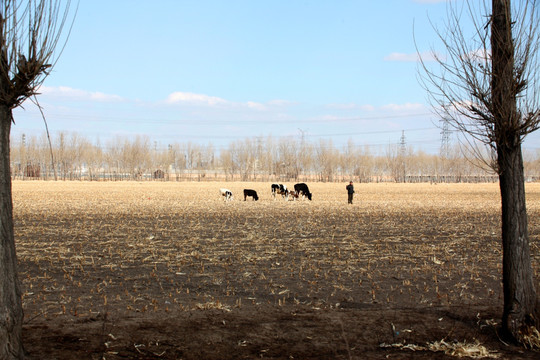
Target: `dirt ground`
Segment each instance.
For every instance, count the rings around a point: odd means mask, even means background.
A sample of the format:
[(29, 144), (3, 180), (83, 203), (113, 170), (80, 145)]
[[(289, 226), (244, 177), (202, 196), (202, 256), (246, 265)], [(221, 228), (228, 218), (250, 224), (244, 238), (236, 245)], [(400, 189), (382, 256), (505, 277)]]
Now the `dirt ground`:
[[(479, 358), (540, 359), (540, 353), (506, 344), (496, 335), (502, 312), (500, 227), (498, 185), (356, 184), (355, 205), (347, 205), (345, 184), (310, 184), (314, 201), (287, 201), (270, 197), (270, 183), (143, 183), (17, 182), (13, 185), (17, 250), (25, 316), (23, 336), (29, 359), (449, 359), (465, 354)], [(540, 184), (527, 184), (530, 241), (536, 284), (540, 278)], [(238, 197), (244, 187), (256, 189), (261, 199), (256, 202)], [(217, 189), (226, 186), (235, 193), (234, 201), (224, 202)]]

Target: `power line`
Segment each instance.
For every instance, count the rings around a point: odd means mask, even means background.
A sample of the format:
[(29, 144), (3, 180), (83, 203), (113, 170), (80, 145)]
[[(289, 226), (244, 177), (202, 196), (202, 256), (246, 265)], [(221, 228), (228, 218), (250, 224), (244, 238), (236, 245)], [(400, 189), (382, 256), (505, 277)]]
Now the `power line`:
[[(310, 135), (308, 136), (315, 137), (319, 137), (342, 136), (350, 136), (367, 135), (388, 134), (397, 133), (402, 131), (404, 130), (382, 130), (378, 131), (355, 132), (342, 133), (322, 134), (318, 134)], [(431, 130), (438, 129), (435, 127), (431, 127), (427, 128), (416, 128), (406, 129), (407, 132), (413, 132)]]
[[(400, 119), (432, 115), (432, 113), (424, 113), (387, 115), (367, 116), (341, 117), (330, 118), (308, 119), (297, 120), (273, 118), (269, 120), (262, 121), (259, 119), (231, 119), (221, 120), (182, 118), (165, 118), (157, 116), (153, 118), (130, 116), (106, 116), (79, 114), (61, 114), (47, 113), (47, 117), (51, 119), (56, 119), (76, 121), (87, 121), (91, 123), (96, 122), (132, 124), (162, 124), (195, 125), (206, 124), (219, 125), (242, 124), (251, 124), (255, 125), (280, 123), (281, 124), (312, 123), (329, 123), (367, 121), (371, 120)], [(38, 118), (38, 115), (26, 112), (17, 114), (17, 118), (30, 118), (34, 117)]]

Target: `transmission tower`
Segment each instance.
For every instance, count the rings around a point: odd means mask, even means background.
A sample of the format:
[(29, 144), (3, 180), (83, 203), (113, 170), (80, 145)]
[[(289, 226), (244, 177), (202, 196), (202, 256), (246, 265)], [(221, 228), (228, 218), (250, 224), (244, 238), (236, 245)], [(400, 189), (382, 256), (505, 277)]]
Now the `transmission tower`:
[(400, 144), (400, 155), (404, 157), (406, 154), (406, 138), (404, 132), (404, 130), (402, 130), (402, 134), (401, 136), (399, 146)]
[(406, 150), (406, 138), (403, 129), (399, 145), (400, 145), (400, 149), (401, 167), (400, 175), (401, 179), (400, 181), (402, 182), (406, 182), (406, 166), (405, 162)]
[(301, 135), (301, 148), (303, 152), (305, 145), (305, 141), (307, 130), (304, 130), (300, 128), (298, 128), (299, 131)]
[(441, 132), (441, 144), (440, 153), (441, 157), (446, 159), (450, 157), (450, 135), (451, 131), (449, 129), (449, 123), (448, 119), (444, 118), (440, 120), (442, 129)]

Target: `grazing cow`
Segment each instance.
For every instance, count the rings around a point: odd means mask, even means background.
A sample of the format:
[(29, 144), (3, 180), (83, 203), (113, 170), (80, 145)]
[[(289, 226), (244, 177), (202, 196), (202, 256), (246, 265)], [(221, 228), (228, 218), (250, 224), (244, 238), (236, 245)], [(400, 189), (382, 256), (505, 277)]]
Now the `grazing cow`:
[(293, 201), (299, 197), (299, 193), (297, 192), (298, 191), (292, 190), (288, 192), (288, 199), (291, 198), (292, 198)]
[(271, 192), (273, 197), (275, 198), (276, 194), (279, 190), (279, 185), (277, 184), (272, 184), (271, 187)]
[(308, 186), (304, 183), (299, 183), (294, 185), (294, 188), (296, 192), (304, 197), (306, 197), (306, 195), (309, 200), (312, 200), (312, 194), (309, 190)]
[(244, 200), (245, 202), (248, 196), (252, 197), (254, 201), (257, 201), (259, 199), (256, 191), (254, 190), (249, 189), (245, 189), (243, 190), (244, 194)]
[(234, 199), (233, 198), (233, 195), (231, 191), (227, 189), (221, 188), (220, 191), (221, 195), (223, 196), (225, 201)]
[(275, 199), (276, 195), (277, 194), (283, 195), (281, 196), (283, 197), (288, 197), (288, 190), (286, 186), (282, 184), (272, 184), (271, 189), (272, 187), (272, 195)]

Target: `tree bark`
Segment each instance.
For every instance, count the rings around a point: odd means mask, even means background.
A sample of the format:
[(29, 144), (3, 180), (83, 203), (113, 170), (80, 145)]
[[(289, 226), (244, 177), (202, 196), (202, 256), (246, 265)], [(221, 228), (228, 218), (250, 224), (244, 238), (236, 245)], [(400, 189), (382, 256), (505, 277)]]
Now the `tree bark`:
[(0, 359), (24, 359), (24, 351), (21, 337), (23, 316), (21, 296), (17, 272), (17, 263), (14, 238), (12, 195), (10, 169), (10, 133), (12, 118), (11, 109), (4, 105), (0, 105), (0, 219), (1, 223), (0, 230), (0, 353)]
[(510, 0), (492, 0), (493, 13), (492, 17), (491, 40), (493, 73), (491, 84), (493, 107), (495, 141), (496, 145), (502, 208), (503, 281), (504, 303), (502, 322), (502, 330), (504, 335), (511, 340), (526, 344), (526, 338), (532, 330), (531, 326), (537, 326), (536, 293), (530, 255), (525, 194), (523, 162), (519, 127), (521, 119), (517, 110), (516, 93), (517, 86), (514, 71), (514, 45), (512, 35), (512, 26)]
[(526, 337), (530, 335), (531, 326), (537, 326), (537, 303), (534, 282), (534, 276), (531, 263), (528, 232), (522, 155), (520, 144), (515, 148), (498, 148), (498, 161), (501, 171), (499, 176), (502, 207), (502, 234), (503, 256), (503, 280), (504, 306), (502, 322), (503, 334), (509, 339), (526, 344)]

